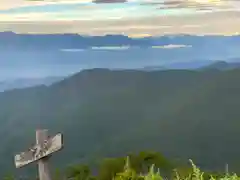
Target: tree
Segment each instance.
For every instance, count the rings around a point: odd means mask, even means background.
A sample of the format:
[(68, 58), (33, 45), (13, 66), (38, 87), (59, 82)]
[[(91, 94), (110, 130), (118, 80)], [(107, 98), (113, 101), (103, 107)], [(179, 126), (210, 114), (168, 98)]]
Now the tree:
[(90, 178), (91, 172), (88, 166), (86, 165), (74, 165), (76, 166), (71, 166), (67, 168), (66, 173), (67, 178), (72, 178), (76, 180), (86, 180)]
[(104, 159), (101, 165), (100, 164), (99, 173), (99, 179), (102, 180), (108, 180), (113, 178), (118, 173), (122, 172), (123, 170), (123, 169), (125, 162), (124, 158), (107, 158), (109, 159)]

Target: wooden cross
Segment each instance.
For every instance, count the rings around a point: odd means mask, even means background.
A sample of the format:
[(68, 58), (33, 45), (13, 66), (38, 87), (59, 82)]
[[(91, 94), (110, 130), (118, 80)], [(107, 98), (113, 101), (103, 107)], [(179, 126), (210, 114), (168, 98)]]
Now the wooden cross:
[(51, 180), (48, 165), (49, 156), (53, 153), (62, 149), (63, 145), (63, 141), (62, 134), (56, 134), (55, 136), (51, 137), (48, 136), (48, 131), (46, 130), (37, 130), (36, 133), (36, 144), (32, 147), (28, 149), (28, 151), (23, 152), (15, 156), (15, 164), (16, 168), (19, 168), (36, 161), (38, 162), (39, 179), (42, 180)]

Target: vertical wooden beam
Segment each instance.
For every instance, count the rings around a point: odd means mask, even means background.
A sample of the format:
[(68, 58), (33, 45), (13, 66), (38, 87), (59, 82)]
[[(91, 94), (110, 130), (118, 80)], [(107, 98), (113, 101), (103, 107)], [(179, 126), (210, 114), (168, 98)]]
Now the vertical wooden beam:
[[(51, 180), (49, 169), (48, 157), (41, 158), (38, 162), (39, 180)], [(46, 139), (47, 141), (48, 135), (48, 130), (37, 130), (36, 133), (36, 143), (39, 144), (43, 144)]]
[(225, 166), (225, 171), (226, 175), (229, 175), (229, 168), (227, 163)]

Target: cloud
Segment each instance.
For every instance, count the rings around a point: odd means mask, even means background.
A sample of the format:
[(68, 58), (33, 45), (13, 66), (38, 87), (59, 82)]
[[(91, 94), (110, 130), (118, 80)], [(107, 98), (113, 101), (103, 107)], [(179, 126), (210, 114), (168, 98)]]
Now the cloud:
[(177, 44), (168, 44), (170, 45), (158, 46), (152, 46), (152, 48), (156, 48), (167, 49), (182, 48), (188, 48), (193, 47), (191, 45)]
[(126, 0), (93, 0), (93, 3), (125, 3), (128, 1)]
[(13, 21), (13, 22), (20, 21), (18, 22), (26, 21), (24, 22), (31, 21), (29, 22), (34, 21), (45, 20), (46, 22), (49, 18), (49, 16), (55, 14), (53, 13), (18, 13), (16, 14), (10, 14), (12, 15), (6, 14), (0, 14), (1, 23)]
[(153, 1), (145, 0), (145, 1), (141, 3), (141, 5), (146, 6), (153, 6), (160, 10), (169, 9), (194, 9), (198, 11), (209, 11), (222, 10), (229, 9), (234, 10), (240, 9), (240, 7), (236, 5), (240, 1), (228, 0), (169, 0), (159, 1), (157, 0)]
[(130, 48), (130, 46), (105, 46), (101, 47), (91, 47), (92, 50), (125, 50)]
[[(0, 31), (13, 31), (19, 33), (76, 33), (88, 35), (120, 34), (130, 35), (143, 34), (148, 34), (154, 36), (162, 35), (167, 34), (177, 34), (181, 33), (188, 34), (195, 34), (199, 35), (210, 34), (236, 34), (240, 32), (240, 12), (230, 11), (221, 12), (198, 14), (192, 15), (163, 17), (147, 17), (124, 19), (120, 19), (116, 21), (115, 19), (108, 20), (104, 19), (100, 20), (86, 20), (64, 21), (22, 21), (0, 22)], [(45, 18), (49, 17), (49, 15), (45, 13)]]
[(65, 52), (82, 52), (86, 50), (84, 49), (60, 49), (60, 51)]
[(93, 1), (91, 0), (1, 0), (0, 3), (0, 10), (6, 10), (18, 8), (27, 7), (34, 6), (32, 7), (48, 5), (61, 4), (67, 4), (86, 3), (90, 3)]
[[(26, 16), (30, 16), (32, 14), (48, 14), (47, 20), (44, 15), (42, 19), (37, 18), (36, 21), (51, 21), (70, 20), (68, 21), (77, 20), (93, 20), (91, 21), (118, 19), (127, 19), (136, 17), (140, 17), (145, 15), (145, 13), (139, 15), (138, 11), (144, 12), (145, 9), (146, 14), (150, 14), (148, 10), (140, 6), (129, 6), (124, 3), (116, 6), (111, 4), (112, 5), (100, 5), (92, 3), (88, 4), (78, 4), (52, 5), (48, 5), (33, 7), (26, 7), (8, 10), (0, 11), (0, 16), (4, 17), (8, 17), (7, 19), (1, 18), (5, 21), (11, 21), (11, 16), (13, 21), (17, 21), (17, 17), (22, 15)], [(34, 19), (31, 16), (30, 19)]]
[[(0, 8), (4, 1), (6, 9), (6, 2), (11, 3), (17, 2), (18, 6), (23, 6), (9, 9), (0, 10), (0, 31), (12, 31), (20, 33), (74, 33), (95, 35), (114, 34), (143, 35), (147, 34), (151, 35), (174, 34), (180, 33), (199, 34), (232, 34), (240, 31), (240, 11), (236, 8), (240, 8), (240, 4), (237, 4), (237, 1), (221, 0), (225, 2), (217, 3), (213, 1), (210, 3), (204, 0), (129, 0), (125, 3), (121, 0), (114, 0), (115, 3), (119, 2), (120, 4), (115, 4), (109, 0), (94, 0), (99, 2), (92, 3), (92, 0), (73, 0), (45, 1), (40, 4), (35, 3), (41, 3), (37, 1), (29, 2), (24, 5), (22, 0), (0, 0)], [(202, 12), (196, 12), (196, 9)]]
[(147, 37), (151, 37), (152, 35), (147, 33), (143, 34), (139, 33), (141, 34), (128, 34), (129, 37), (134, 38), (140, 38)]

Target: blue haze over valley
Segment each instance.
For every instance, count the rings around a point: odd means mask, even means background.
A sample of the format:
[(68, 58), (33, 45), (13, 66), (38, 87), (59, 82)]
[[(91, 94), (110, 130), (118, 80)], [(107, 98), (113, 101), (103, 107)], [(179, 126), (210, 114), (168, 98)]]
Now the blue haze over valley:
[[(0, 90), (29, 86), (40, 84), (48, 84), (67, 76), (85, 69), (98, 68), (123, 69), (194, 69), (209, 65), (217, 61), (224, 61), (230, 63), (240, 62), (240, 36), (198, 36), (182, 34), (178, 35), (168, 35), (156, 37), (132, 38), (127, 36), (119, 35), (91, 36), (83, 36), (76, 34), (18, 34), (11, 32), (0, 32), (0, 52), (1, 56), (0, 65)], [(18, 84), (14, 81), (18, 80)]]

